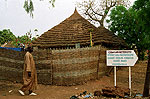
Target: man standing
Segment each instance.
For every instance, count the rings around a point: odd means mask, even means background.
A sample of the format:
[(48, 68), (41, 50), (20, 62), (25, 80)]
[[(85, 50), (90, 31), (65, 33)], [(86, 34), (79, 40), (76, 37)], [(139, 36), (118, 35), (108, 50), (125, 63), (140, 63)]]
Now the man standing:
[(24, 91), (25, 93), (25, 91), (29, 91), (29, 95), (36, 95), (38, 94), (32, 92), (37, 89), (37, 75), (35, 65), (32, 54), (30, 53), (34, 51), (33, 50), (31, 47), (28, 47), (26, 51), (27, 51), (24, 58), (24, 63), (23, 78), (23, 85), (21, 89), (19, 90), (18, 90), (21, 95), (25, 95)]

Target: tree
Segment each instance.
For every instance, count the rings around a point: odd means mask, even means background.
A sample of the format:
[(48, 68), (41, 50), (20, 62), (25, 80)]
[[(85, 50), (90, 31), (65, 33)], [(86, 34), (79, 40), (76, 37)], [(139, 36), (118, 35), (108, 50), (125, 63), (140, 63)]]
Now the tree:
[(32, 35), (31, 30), (30, 31), (25, 34), (26, 35), (16, 37), (14, 41), (13, 40), (13, 45), (17, 47), (20, 47), (20, 44), (29, 45), (31, 44), (32, 40), (36, 39), (34, 36), (32, 39)]
[(129, 47), (129, 48), (133, 49), (137, 49), (138, 51), (138, 56), (140, 60), (144, 60), (144, 52), (146, 49), (143, 45), (144, 42), (145, 44), (145, 36), (146, 38), (145, 29), (144, 31), (142, 25), (144, 24), (139, 18), (138, 13), (140, 12), (135, 11), (133, 8), (127, 9), (123, 6), (118, 6), (113, 9), (112, 10), (110, 16), (110, 20), (107, 20), (107, 22), (110, 22), (109, 29), (114, 33), (120, 37), (124, 40), (125, 40)]
[(16, 38), (14, 34), (9, 30), (11, 29), (5, 29), (1, 31), (0, 32), (0, 44), (4, 44), (6, 42), (12, 41)]
[(142, 26), (141, 24), (142, 30), (144, 30), (145, 38), (144, 36), (145, 42), (143, 44), (143, 48), (144, 46), (147, 50), (148, 48), (148, 60), (147, 69), (145, 81), (143, 95), (143, 97), (149, 97), (150, 93), (149, 95), (150, 87), (150, 45), (149, 47), (150, 43), (150, 27), (149, 29), (150, 25), (150, 0), (137, 0), (133, 6), (133, 7), (138, 13), (139, 19), (143, 22)]
[[(27, 13), (28, 15), (29, 13), (31, 17), (33, 17), (34, 5), (33, 1), (31, 0), (25, 0), (24, 5), (25, 6), (23, 6), (25, 10)], [(54, 4), (55, 0), (49, 0), (49, 3), (52, 4), (53, 8), (54, 6)], [(42, 1), (44, 0), (39, 0)]]
[(98, 25), (103, 26), (104, 26), (104, 21), (106, 18), (108, 14), (112, 7), (113, 8), (114, 6), (121, 5), (128, 6), (130, 2), (128, 1), (130, 0), (96, 0), (98, 1), (94, 0), (88, 0), (90, 1), (84, 0), (84, 1), (80, 3), (79, 1), (78, 4), (78, 9), (79, 7), (85, 17), (86, 18), (90, 21), (95, 24), (98, 23)]
[(148, 50), (148, 60), (146, 76), (144, 88), (143, 95), (144, 97), (148, 97), (149, 96), (150, 78), (150, 43), (150, 8), (150, 0), (137, 0), (133, 6), (133, 7), (128, 10), (123, 7), (117, 7), (114, 9), (112, 11), (110, 15), (110, 23), (111, 21), (110, 29), (113, 31), (115, 31), (115, 33), (124, 39), (130, 45), (137, 44), (135, 45), (138, 49), (143, 50)]

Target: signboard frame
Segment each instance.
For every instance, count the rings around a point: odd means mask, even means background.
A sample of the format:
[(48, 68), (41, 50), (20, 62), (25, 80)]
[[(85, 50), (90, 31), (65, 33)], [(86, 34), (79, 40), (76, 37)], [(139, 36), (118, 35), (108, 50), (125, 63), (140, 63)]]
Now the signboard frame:
[(107, 50), (106, 55), (106, 57), (107, 61), (106, 59), (107, 65), (108, 66), (114, 66), (114, 85), (116, 88), (116, 66), (128, 66), (129, 68), (129, 83), (130, 95), (131, 97), (131, 66), (134, 66), (136, 62), (138, 59), (138, 58), (135, 52), (133, 51), (135, 50)]

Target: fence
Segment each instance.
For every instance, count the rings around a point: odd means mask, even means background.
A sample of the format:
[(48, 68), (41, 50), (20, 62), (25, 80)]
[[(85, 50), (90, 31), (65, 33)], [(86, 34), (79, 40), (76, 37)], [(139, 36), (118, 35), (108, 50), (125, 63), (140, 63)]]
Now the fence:
[[(38, 82), (44, 84), (63, 85), (74, 85), (81, 84), (90, 80), (98, 79), (105, 75), (109, 69), (106, 65), (106, 48), (99, 46), (95, 47), (79, 48), (76, 49), (52, 50), (51, 49), (35, 51), (32, 53), (34, 58), (38, 75)], [(0, 49), (0, 78), (13, 81), (22, 82), (22, 77), (23, 63), (25, 52), (20, 52), (9, 50)]]
[[(22, 78), (23, 73), (24, 59), (25, 52), (20, 52), (7, 49), (0, 49), (0, 79), (4, 80), (8, 80), (12, 81), (21, 82), (23, 81)], [(44, 84), (52, 84), (51, 75), (50, 77), (51, 69), (49, 64), (51, 64), (46, 62), (47, 61), (43, 61), (47, 59), (46, 55), (47, 57), (47, 52), (45, 51), (41, 51), (39, 52), (34, 52), (32, 53), (35, 61), (38, 77), (38, 82)]]

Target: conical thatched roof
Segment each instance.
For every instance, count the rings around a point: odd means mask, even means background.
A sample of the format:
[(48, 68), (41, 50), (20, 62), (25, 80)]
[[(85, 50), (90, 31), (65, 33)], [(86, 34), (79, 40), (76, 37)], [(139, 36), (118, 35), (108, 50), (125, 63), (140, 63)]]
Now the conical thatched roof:
[(103, 27), (97, 28), (85, 19), (75, 10), (73, 14), (68, 18), (62, 22), (58, 25), (49, 30), (43, 34), (34, 41), (32, 43), (33, 46), (44, 47), (46, 48), (61, 47), (75, 46), (75, 44), (80, 43), (80, 46), (89, 46), (90, 44), (90, 30), (94, 30), (92, 32), (92, 37), (94, 44), (95, 45), (104, 43), (109, 44), (125, 45), (124, 44), (124, 42), (108, 30), (107, 29)]

